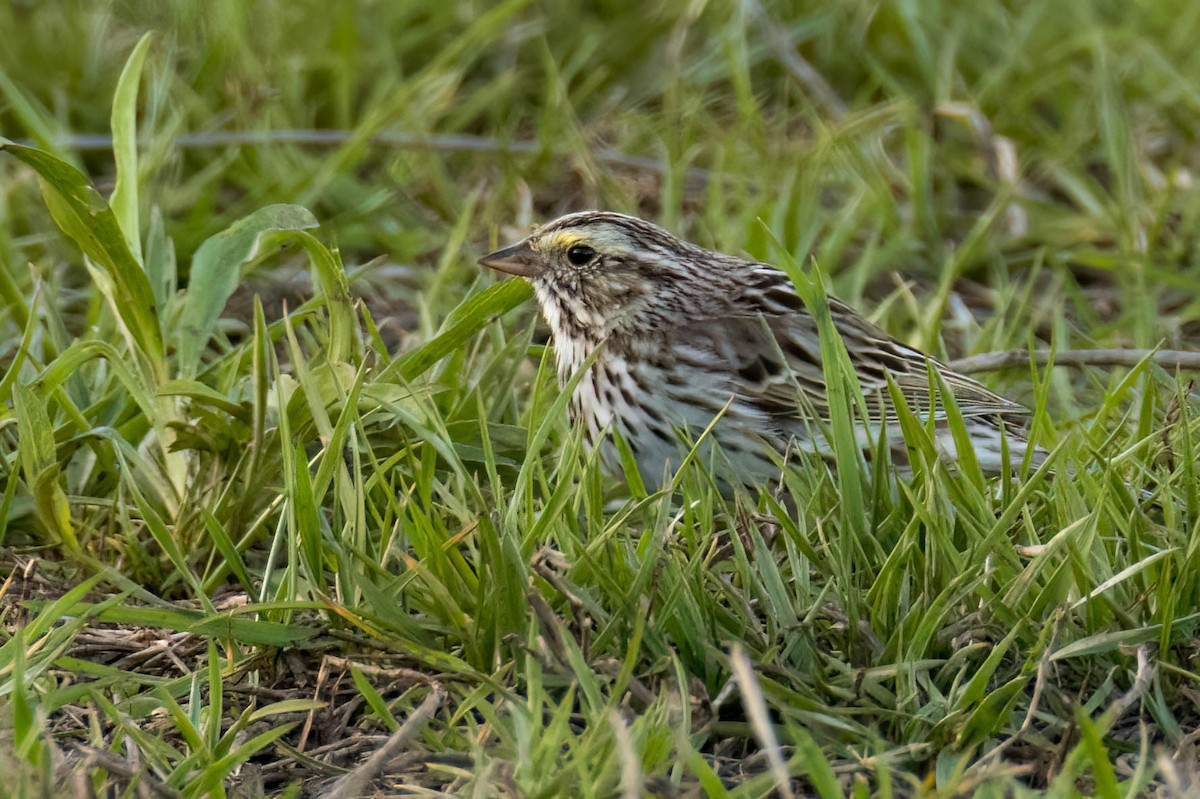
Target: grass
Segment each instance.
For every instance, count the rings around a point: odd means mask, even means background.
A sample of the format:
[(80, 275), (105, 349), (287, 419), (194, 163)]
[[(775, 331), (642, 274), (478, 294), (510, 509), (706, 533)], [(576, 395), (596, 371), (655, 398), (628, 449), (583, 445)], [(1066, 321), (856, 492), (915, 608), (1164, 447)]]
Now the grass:
[[(0, 73), (0, 156), (0, 485), (0, 541), (7, 579), (0, 586), (0, 768), (13, 795), (279, 795), (662, 796), (1148, 796), (1197, 786), (1200, 672), (1200, 418), (1190, 377), (1146, 362), (1133, 369), (1024, 367), (988, 375), (989, 385), (1029, 404), (1052, 466), (987, 481), (968, 459), (958, 471), (937, 462), (922, 419), (902, 414), (914, 475), (896, 482), (840, 451), (838, 472), (806, 459), (789, 469), (779, 495), (722, 497), (698, 461), (658, 494), (604, 475), (569, 424), (527, 288), (480, 274), (475, 257), (561, 211), (598, 206), (639, 213), (709, 246), (789, 264), (811, 300), (824, 285), (905, 340), (950, 359), (986, 351), (1110, 347), (1196, 349), (1200, 324), (1195, 131), (1200, 129), (1200, 68), (1193, 8), (1072, 1), (1027, 3), (661, 4), (639, 11), (516, 0), (497, 4), (149, 3), (133, 1), (0, 6)], [(827, 340), (831, 379), (845, 379)]]

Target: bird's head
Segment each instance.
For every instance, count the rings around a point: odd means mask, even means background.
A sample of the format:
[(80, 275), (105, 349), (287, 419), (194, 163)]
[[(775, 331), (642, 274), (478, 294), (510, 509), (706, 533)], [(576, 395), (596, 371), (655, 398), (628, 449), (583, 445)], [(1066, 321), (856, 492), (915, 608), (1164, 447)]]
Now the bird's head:
[(543, 226), (522, 241), (481, 258), (480, 264), (504, 273), (525, 278), (533, 284), (543, 312), (555, 335), (599, 341), (616, 332), (652, 332), (694, 318), (704, 297), (714, 297), (739, 261), (681, 241), (657, 226), (634, 217), (610, 212), (587, 211), (565, 215)]

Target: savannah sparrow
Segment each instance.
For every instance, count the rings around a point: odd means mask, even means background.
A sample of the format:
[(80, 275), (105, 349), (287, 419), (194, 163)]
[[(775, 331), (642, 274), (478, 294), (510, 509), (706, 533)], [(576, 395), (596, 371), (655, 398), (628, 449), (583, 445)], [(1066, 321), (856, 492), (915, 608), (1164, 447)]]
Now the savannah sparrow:
[[(779, 458), (794, 445), (829, 453), (819, 420), (829, 414), (817, 326), (786, 273), (772, 266), (711, 251), (680, 240), (655, 224), (617, 213), (588, 211), (562, 216), (516, 244), (481, 258), (481, 265), (529, 280), (551, 331), (560, 381), (565, 383), (595, 350), (600, 351), (572, 394), (572, 417), (582, 419), (589, 442), (601, 441), (603, 461), (610, 470), (619, 470), (618, 453), (606, 431), (616, 428), (629, 447), (648, 486), (658, 487), (680, 461), (685, 438), (695, 438), (720, 416), (711, 433), (737, 482), (753, 486), (779, 476)], [(929, 366), (936, 370), (954, 394), (981, 467), (992, 474), (1002, 470), (1002, 440), (1007, 432), (1009, 459), (1019, 465), (1029, 445), (1010, 430), (1028, 419), (1029, 411), (892, 337), (840, 301), (829, 298), (829, 309), (868, 400), (871, 436), (859, 424), (859, 444), (869, 456), (883, 418), (894, 460), (903, 461), (906, 453), (887, 386), (888, 374), (916, 414), (930, 412)], [(946, 457), (954, 457), (954, 440), (945, 425), (939, 423), (935, 441)]]

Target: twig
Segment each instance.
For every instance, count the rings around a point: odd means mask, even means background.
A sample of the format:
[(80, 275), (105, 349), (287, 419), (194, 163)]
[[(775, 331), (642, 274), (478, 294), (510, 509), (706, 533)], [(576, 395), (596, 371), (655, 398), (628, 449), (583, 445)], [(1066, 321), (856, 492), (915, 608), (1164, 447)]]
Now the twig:
[[(171, 139), (172, 146), (181, 149), (194, 149), (250, 145), (291, 144), (330, 147), (341, 146), (357, 139), (359, 135), (355, 131), (335, 129), (280, 129), (260, 131), (216, 131), (180, 134)], [(530, 140), (505, 141), (494, 137), (459, 134), (420, 134), (384, 131), (367, 138), (372, 144), (398, 149), (427, 149), (445, 152), (468, 152), (498, 154), (540, 154), (552, 148), (538, 141)], [(629, 154), (608, 146), (597, 151), (593, 157), (605, 165), (661, 175), (667, 167), (660, 159)], [(113, 143), (111, 135), (66, 133), (52, 138), (51, 142), (56, 148), (81, 152), (111, 150)], [(709, 170), (694, 168), (687, 171), (687, 179), (705, 183), (713, 176)], [(33, 140), (17, 140), (18, 145), (37, 146)]]
[(1156, 670), (1149, 662), (1147, 646), (1143, 644), (1138, 646), (1136, 653), (1137, 666), (1133, 683), (1128, 691), (1115, 699), (1106, 711), (1105, 716), (1107, 720), (1106, 730), (1111, 728), (1128, 710), (1138, 703), (1150, 686)]
[(1031, 361), (1039, 366), (1044, 366), (1052, 362), (1055, 366), (1090, 367), (1133, 367), (1147, 359), (1164, 368), (1177, 368), (1187, 370), (1200, 370), (1200, 353), (1180, 350), (1106, 349), (1089, 349), (1064, 351), (1038, 350), (1031, 352), (1024, 350), (1014, 350), (984, 353), (951, 361), (946, 365), (953, 370), (965, 373), (976, 373), (1014, 368), (1028, 365)]
[(430, 694), (399, 729), (365, 762), (350, 772), (339, 778), (333, 786), (325, 795), (329, 799), (352, 799), (364, 795), (368, 784), (381, 774), (387, 765), (420, 730), (425, 723), (440, 707), (446, 696), (445, 690), (439, 683), (434, 683)]
[(334, 666), (338, 666), (347, 671), (353, 668), (358, 670), (365, 675), (385, 677), (394, 680), (407, 681), (416, 684), (432, 684), (436, 682), (435, 677), (416, 670), (399, 667), (387, 667), (379, 666), (333, 655), (326, 655), (325, 660)]
[(1194, 730), (1181, 738), (1172, 756), (1174, 760), (1180, 761), (1184, 761), (1189, 749), (1200, 745), (1200, 727)]
[(1191, 789), (1200, 783), (1200, 768), (1197, 767), (1195, 758), (1183, 759), (1169, 755), (1165, 750), (1160, 750), (1157, 755), (1156, 761), (1162, 780), (1165, 784), (1165, 791), (1160, 791), (1160, 795), (1171, 797), (1184, 797), (1193, 796), (1195, 792), (1189, 793)]
[(780, 745), (769, 716), (763, 692), (755, 674), (753, 665), (741, 645), (734, 644), (730, 653), (730, 662), (734, 679), (741, 693), (743, 704), (758, 742), (764, 752), (775, 782), (775, 790), (785, 799), (795, 799), (790, 778)]
[(1038, 662), (1034, 686), (1030, 703), (1022, 723), (1017, 731), (979, 759), (968, 771), (977, 775), (988, 762), (999, 759), (1004, 752), (1021, 738), (1030, 728), (1036, 715), (1040, 700), (1044, 690), (1047, 670), (1051, 661), (1052, 645), (1054, 637), (1057, 633), (1057, 625), (1063, 614), (1060, 610), (1054, 619), (1055, 629), (1052, 633)]
[(125, 761), (106, 751), (81, 743), (75, 743), (76, 750), (84, 755), (81, 762), (84, 767), (81, 772), (88, 775), (94, 774), (98, 769), (102, 769), (120, 778), (132, 781), (136, 780), (142, 795), (151, 794), (169, 799), (182, 799), (184, 793), (158, 781), (146, 768), (133, 768)]
[(638, 799), (643, 793), (643, 780), (638, 757), (633, 743), (631, 734), (621, 714), (617, 709), (613, 708), (609, 713), (609, 721), (613, 731), (616, 751), (621, 768), (621, 790), (623, 799)]
[(744, 6), (758, 23), (776, 57), (792, 77), (807, 91), (814, 103), (820, 105), (828, 116), (836, 119), (845, 116), (847, 109), (846, 104), (818, 71), (798, 53), (793, 45), (783, 33), (781, 25), (772, 19), (764, 6), (757, 0), (743, 0)]

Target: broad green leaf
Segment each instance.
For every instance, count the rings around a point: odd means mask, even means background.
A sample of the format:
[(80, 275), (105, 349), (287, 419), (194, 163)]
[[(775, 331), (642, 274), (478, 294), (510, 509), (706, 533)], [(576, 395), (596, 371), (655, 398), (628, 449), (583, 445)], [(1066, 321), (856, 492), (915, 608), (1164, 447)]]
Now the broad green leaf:
[(262, 236), (268, 232), (313, 228), (319, 225), (311, 212), (301, 206), (278, 204), (265, 207), (235, 222), (223, 231), (207, 239), (197, 250), (193, 258), (189, 282), (180, 319), (178, 344), (179, 360), (178, 374), (184, 378), (194, 377), (198, 369), (200, 358), (211, 337), (221, 313), (237, 286), (241, 266), (255, 256)]
[(166, 378), (162, 332), (154, 297), (147, 276), (128, 246), (114, 212), (81, 172), (48, 152), (0, 139), (0, 147), (25, 163), (38, 173), (44, 199), (59, 228), (76, 243), (87, 257), (99, 268), (100, 286), (121, 322), (130, 346), (144, 357), (157, 382)]

